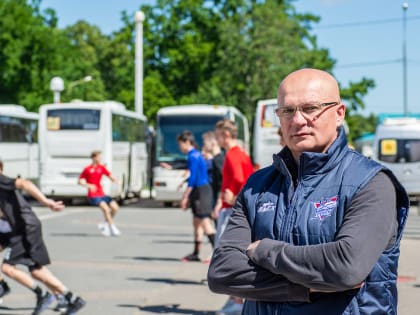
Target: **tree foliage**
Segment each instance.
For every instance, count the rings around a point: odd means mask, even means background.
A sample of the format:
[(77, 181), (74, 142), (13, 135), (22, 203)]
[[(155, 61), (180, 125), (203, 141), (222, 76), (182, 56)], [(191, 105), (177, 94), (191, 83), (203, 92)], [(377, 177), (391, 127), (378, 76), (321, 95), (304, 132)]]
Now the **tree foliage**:
[[(142, 6), (146, 19), (144, 25), (144, 112), (152, 123), (158, 109), (163, 106), (195, 103), (224, 104), (236, 106), (252, 120), (257, 100), (275, 97), (279, 83), (289, 73), (298, 68), (312, 67), (334, 72), (335, 61), (330, 55), (328, 49), (318, 46), (316, 37), (311, 34), (311, 26), (320, 19), (312, 14), (296, 12), (292, 0), (157, 0), (155, 4)], [(66, 87), (62, 94), (62, 101), (74, 99), (100, 100), (111, 99), (125, 103), (129, 109), (134, 109), (135, 31), (133, 13), (122, 12), (121, 17), (124, 26), (108, 35), (103, 34), (100, 29), (82, 20), (63, 29), (57, 28), (58, 17), (52, 8), (40, 12), (41, 0), (1, 0), (0, 5), (0, 68), (2, 79), (0, 83), (0, 103), (16, 103), (25, 105), (28, 109), (36, 111), (40, 104), (51, 102), (52, 94), (48, 86), (52, 77), (59, 76), (64, 79)], [(350, 82), (348, 86), (341, 86), (342, 96), (348, 106), (348, 120), (352, 133), (359, 134), (366, 130), (374, 120), (369, 118), (363, 123), (357, 123), (364, 118), (356, 112), (364, 107), (363, 98), (374, 85), (374, 81), (363, 77), (359, 82)], [(89, 74), (94, 80), (83, 84), (76, 83)]]

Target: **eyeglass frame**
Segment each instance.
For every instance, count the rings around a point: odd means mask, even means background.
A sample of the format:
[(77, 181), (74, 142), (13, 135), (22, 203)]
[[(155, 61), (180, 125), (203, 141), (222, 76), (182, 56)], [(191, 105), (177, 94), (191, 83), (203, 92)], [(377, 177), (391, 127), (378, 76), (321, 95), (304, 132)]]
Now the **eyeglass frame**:
[[(327, 108), (339, 105), (341, 104), (341, 102), (333, 101), (335, 102), (314, 103), (309, 103), (297, 106), (288, 106), (278, 107), (274, 109), (275, 114), (281, 119), (281, 118), (286, 119), (290, 119), (294, 117), (297, 111), (300, 111), (303, 116), (311, 119), (316, 118), (316, 116), (323, 112), (322, 108)], [(304, 112), (302, 107), (307, 105), (311, 106), (320, 106), (313, 115), (314, 116), (310, 116), (310, 114)], [(283, 109), (287, 108), (289, 109), (293, 108), (294, 109), (293, 113), (289, 113), (284, 115), (283, 116), (278, 113), (283, 107)]]

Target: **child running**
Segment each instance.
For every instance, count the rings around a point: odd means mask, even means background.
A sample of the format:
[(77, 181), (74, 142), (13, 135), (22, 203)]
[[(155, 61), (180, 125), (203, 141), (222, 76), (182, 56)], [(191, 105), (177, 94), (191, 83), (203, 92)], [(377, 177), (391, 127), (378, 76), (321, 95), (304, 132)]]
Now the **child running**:
[[(2, 175), (3, 164), (0, 160), (0, 249), (6, 248), (1, 270), (6, 275), (34, 292), (36, 296), (36, 305), (32, 315), (42, 314), (54, 301), (58, 300), (57, 310), (63, 310), (65, 315), (72, 315), (85, 306), (86, 302), (80, 297), (76, 296), (57, 278), (45, 266), (51, 263), (48, 252), (42, 237), (42, 229), (40, 221), (19, 190), (22, 189), (26, 191), (39, 202), (54, 211), (61, 211), (64, 207), (62, 202), (46, 198), (31, 181), (19, 178), (15, 179)], [(0, 275), (0, 298), (10, 293), (10, 288), (5, 280)], [(16, 265), (24, 265), (30, 270), (30, 275), (16, 267)], [(49, 289), (45, 292), (35, 280), (41, 282)]]
[(119, 209), (118, 203), (109, 196), (104, 193), (101, 183), (102, 176), (104, 175), (110, 178), (112, 182), (117, 183), (117, 179), (113, 177), (111, 173), (101, 162), (101, 151), (93, 151), (91, 154), (92, 163), (86, 167), (83, 170), (79, 177), (78, 183), (88, 189), (87, 195), (89, 202), (93, 205), (99, 206), (103, 213), (105, 221), (106, 222), (98, 224), (98, 227), (104, 236), (119, 236), (121, 233), (114, 223), (113, 219)]

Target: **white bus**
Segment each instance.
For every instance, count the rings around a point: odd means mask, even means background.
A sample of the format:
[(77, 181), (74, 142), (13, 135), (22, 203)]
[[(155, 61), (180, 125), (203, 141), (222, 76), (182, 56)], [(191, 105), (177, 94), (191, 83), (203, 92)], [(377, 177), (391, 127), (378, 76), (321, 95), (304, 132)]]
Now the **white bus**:
[(272, 158), (273, 154), (278, 153), (282, 148), (280, 144), (280, 138), (278, 132), (280, 125), (279, 119), (275, 113), (275, 108), (277, 108), (277, 99), (273, 98), (274, 99), (267, 99), (258, 101), (254, 119), (253, 140), (253, 161), (256, 169), (262, 168), (271, 165), (273, 160)]
[(108, 179), (103, 180), (104, 192), (113, 197), (121, 200), (134, 195), (139, 195), (147, 180), (148, 158), (146, 144), (146, 117), (127, 110), (123, 104), (111, 101), (101, 102), (88, 102), (76, 101), (76, 102), (57, 104), (47, 104), (40, 107), (39, 131), (40, 147), (40, 188), (43, 193), (49, 196), (57, 196), (64, 199), (69, 199), (86, 196), (86, 189), (77, 184), (78, 178), (84, 167), (91, 163), (90, 155), (93, 150), (100, 150), (102, 154), (102, 161), (118, 180), (118, 184), (114, 184)]
[(377, 126), (374, 143), (374, 159), (391, 169), (395, 175), (400, 181), (405, 188), (412, 199), (420, 201), (420, 120), (415, 118), (386, 118), (382, 123)]
[(28, 112), (22, 105), (8, 105), (0, 105), (0, 159), (4, 164), (4, 173), (8, 176), (13, 178), (18, 177), (30, 179), (36, 184), (38, 183), (39, 169), (39, 148), (37, 140), (38, 113)]
[[(194, 133), (196, 141), (201, 148), (202, 144), (202, 133), (215, 129), (215, 124), (220, 120), (225, 119), (229, 119), (235, 122), (238, 127), (238, 143), (249, 153), (249, 135), (248, 122), (246, 118), (239, 110), (234, 107), (217, 105), (179, 105), (162, 108), (157, 112), (156, 139), (156, 153), (153, 171), (153, 182), (155, 199), (163, 202), (168, 205), (175, 201), (180, 201), (186, 184), (180, 189), (178, 189), (179, 184), (183, 182), (186, 168), (187, 168), (186, 160), (187, 156), (179, 151), (176, 136), (184, 130), (189, 130)], [(169, 164), (172, 168), (168, 169), (161, 166), (162, 162)]]

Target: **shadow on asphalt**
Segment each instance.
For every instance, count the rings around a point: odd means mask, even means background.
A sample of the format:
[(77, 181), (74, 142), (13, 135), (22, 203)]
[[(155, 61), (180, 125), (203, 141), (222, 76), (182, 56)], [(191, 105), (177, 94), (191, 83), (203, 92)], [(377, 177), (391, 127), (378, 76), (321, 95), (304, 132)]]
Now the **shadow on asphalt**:
[(179, 240), (152, 240), (152, 243), (170, 244), (191, 244), (195, 243), (193, 241)]
[(143, 236), (150, 236), (167, 237), (171, 237), (169, 236), (178, 237), (191, 237), (191, 234), (193, 233), (174, 233), (154, 232), (141, 232), (137, 234)]
[(177, 258), (169, 257), (162, 257), (144, 256), (116, 256), (113, 258), (118, 259), (133, 260), (152, 261), (166, 261), (166, 262), (170, 261), (177, 262), (181, 262), (181, 260)]
[[(103, 238), (104, 236), (100, 234), (96, 233), (94, 234), (93, 232), (92, 234), (88, 233), (51, 233), (48, 235), (52, 236), (57, 237), (96, 237)], [(1, 313), (0, 315), (2, 315)]]
[(162, 201), (157, 201), (153, 199), (139, 199), (141, 200), (135, 199), (136, 200), (132, 199), (134, 200), (129, 200), (125, 201), (123, 205), (126, 206), (144, 208), (163, 208), (168, 209), (172, 208), (176, 209), (178, 208), (172, 207), (166, 207)]
[(178, 285), (201, 285), (199, 286), (207, 285), (207, 283), (205, 280), (199, 281), (185, 280), (169, 278), (150, 278), (134, 277), (130, 277), (126, 279), (128, 280), (135, 281), (139, 281), (152, 282), (169, 284)]
[(15, 311), (31, 311), (35, 308), (31, 307), (24, 307), (12, 308), (5, 306), (0, 306), (0, 314), (3, 315), (16, 315), (16, 313), (6, 313), (2, 312), (3, 310), (8, 311), (14, 312)]
[(179, 304), (172, 304), (170, 305), (153, 305), (149, 306), (129, 305), (118, 305), (119, 307), (136, 308), (137, 308), (142, 311), (153, 313), (158, 313), (165, 314), (163, 313), (184, 314), (205, 315), (213, 315), (216, 313), (213, 311), (201, 311), (190, 309), (185, 309), (179, 308)]

